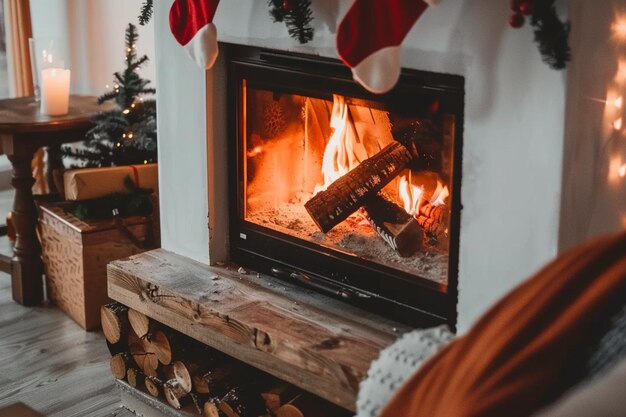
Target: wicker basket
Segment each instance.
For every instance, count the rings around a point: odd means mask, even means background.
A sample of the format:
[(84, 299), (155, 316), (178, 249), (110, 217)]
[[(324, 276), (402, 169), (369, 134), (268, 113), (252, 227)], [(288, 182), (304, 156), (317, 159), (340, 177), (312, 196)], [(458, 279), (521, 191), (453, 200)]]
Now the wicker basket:
[(38, 232), (41, 244), (48, 298), (86, 330), (100, 329), (100, 306), (108, 302), (106, 266), (108, 262), (155, 248), (153, 224), (151, 217), (140, 216), (127, 218), (122, 220), (82, 221), (68, 211), (73, 205), (65, 203), (44, 203), (40, 205)]

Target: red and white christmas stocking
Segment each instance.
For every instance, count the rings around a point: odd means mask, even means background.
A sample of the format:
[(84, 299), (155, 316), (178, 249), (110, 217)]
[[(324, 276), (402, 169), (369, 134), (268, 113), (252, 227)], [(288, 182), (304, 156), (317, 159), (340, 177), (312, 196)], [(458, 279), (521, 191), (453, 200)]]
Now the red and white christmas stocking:
[(439, 0), (355, 0), (339, 25), (336, 38), (338, 53), (343, 62), (352, 69), (354, 79), (370, 91), (376, 93), (383, 93), (389, 91), (397, 82), (400, 76), (401, 62), (400, 46), (407, 34), (429, 5), (437, 4)]
[(218, 56), (217, 38), (216, 27), (212, 22), (220, 0), (175, 0), (171, 7), (169, 16), (170, 30), (176, 39), (196, 62), (200, 67), (210, 69)]

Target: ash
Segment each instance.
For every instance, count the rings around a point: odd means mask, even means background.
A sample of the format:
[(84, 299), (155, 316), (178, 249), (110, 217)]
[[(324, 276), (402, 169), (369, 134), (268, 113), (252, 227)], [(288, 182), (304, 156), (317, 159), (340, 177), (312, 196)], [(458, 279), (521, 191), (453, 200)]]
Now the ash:
[(325, 234), (319, 230), (303, 206), (303, 202), (298, 201), (289, 203), (281, 204), (279, 208), (266, 207), (249, 210), (246, 220), (295, 237), (316, 243), (320, 245), (370, 261), (425, 278), (447, 287), (448, 253), (436, 247), (425, 245), (421, 250), (409, 257), (402, 257), (394, 250), (374, 231), (365, 218), (358, 214), (353, 215)]

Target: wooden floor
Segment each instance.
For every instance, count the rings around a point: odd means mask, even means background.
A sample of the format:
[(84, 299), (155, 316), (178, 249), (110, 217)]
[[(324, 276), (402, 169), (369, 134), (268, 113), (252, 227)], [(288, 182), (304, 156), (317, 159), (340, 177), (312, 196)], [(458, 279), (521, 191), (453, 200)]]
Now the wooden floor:
[[(109, 356), (104, 338), (101, 333), (87, 332), (56, 308), (49, 305), (34, 308), (21, 306), (11, 299), (10, 276), (0, 272), (0, 408), (20, 401), (49, 417), (129, 417), (135, 415), (120, 406), (120, 397), (109, 369)], [(5, 203), (8, 199), (6, 193), (0, 193), (0, 216), (4, 217), (6, 210)], [(6, 237), (0, 237), (0, 251), (6, 251)]]

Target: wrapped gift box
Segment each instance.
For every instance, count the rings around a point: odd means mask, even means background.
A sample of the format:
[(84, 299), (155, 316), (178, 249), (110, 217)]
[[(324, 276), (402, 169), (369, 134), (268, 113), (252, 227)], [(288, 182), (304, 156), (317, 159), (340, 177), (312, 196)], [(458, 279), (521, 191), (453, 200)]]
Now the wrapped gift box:
[(102, 197), (114, 193), (121, 193), (128, 192), (125, 182), (126, 177), (130, 177), (137, 187), (151, 189), (158, 194), (158, 182), (157, 163), (152, 164), (123, 166), (117, 167), (95, 168), (86, 168), (69, 170), (64, 173), (64, 185), (65, 199), (74, 201), (79, 200), (87, 200)]

